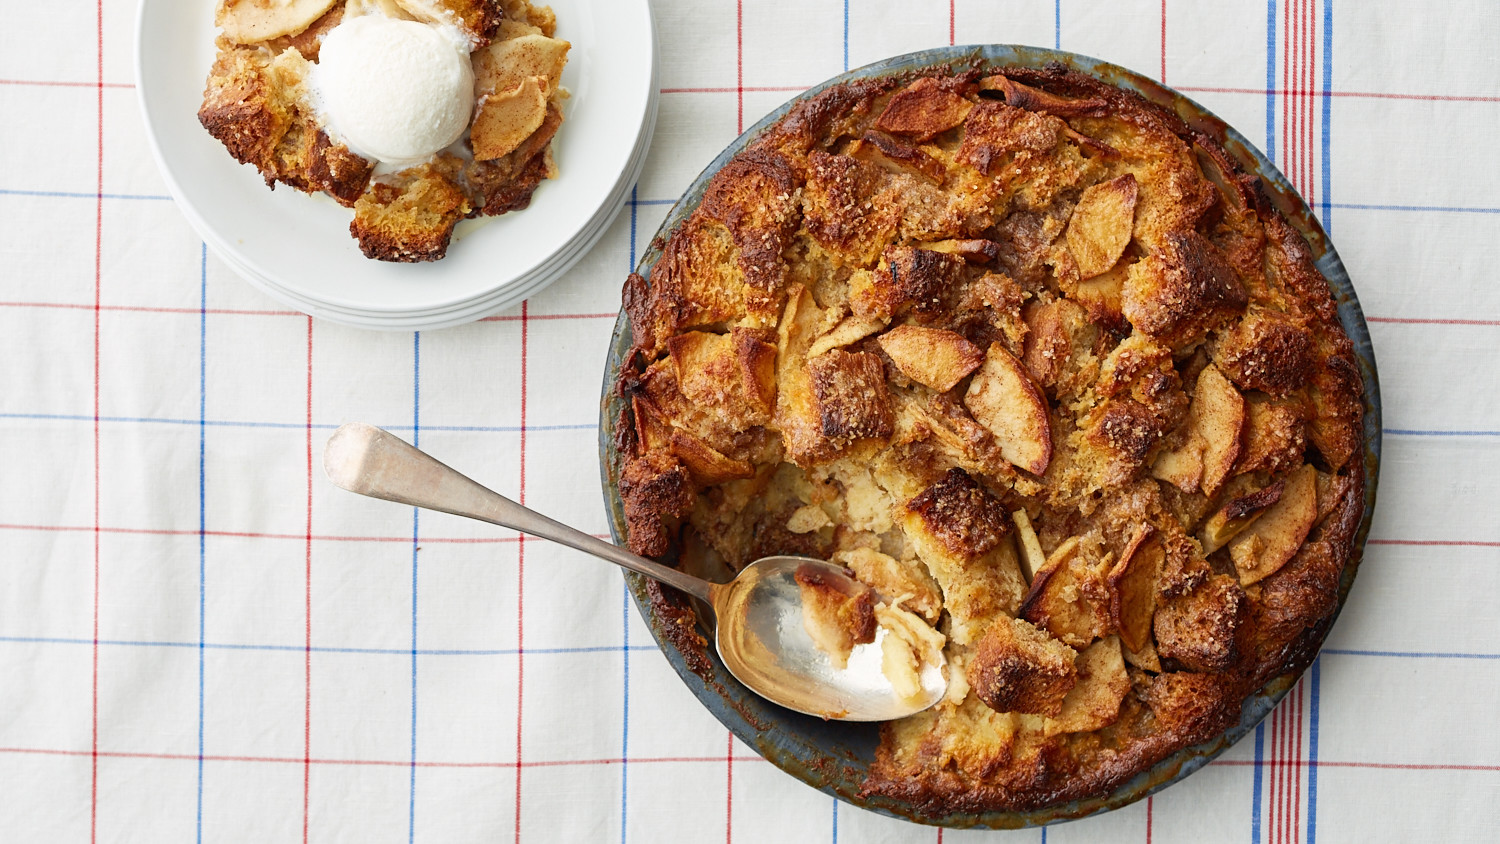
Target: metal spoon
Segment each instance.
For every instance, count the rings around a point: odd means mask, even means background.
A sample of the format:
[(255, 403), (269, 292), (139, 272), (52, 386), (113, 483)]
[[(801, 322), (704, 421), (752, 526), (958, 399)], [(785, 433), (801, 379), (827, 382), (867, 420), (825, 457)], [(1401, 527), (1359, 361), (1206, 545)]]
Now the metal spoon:
[(557, 522), (493, 492), (387, 432), (367, 424), (353, 422), (338, 429), (325, 447), (324, 468), (332, 483), (359, 494), (494, 523), (571, 547), (668, 584), (710, 604), (717, 616), (716, 647), (728, 670), (747, 687), (776, 704), (817, 717), (853, 721), (893, 720), (926, 709), (942, 698), (947, 686), (942, 664), (924, 664), (921, 673), (922, 692), (917, 699), (900, 698), (881, 670), (881, 639), (889, 633), (881, 628), (875, 642), (856, 646), (845, 669), (835, 668), (827, 653), (817, 648), (803, 627), (800, 591), (793, 574), (803, 566), (815, 566), (825, 578), (856, 583), (836, 564), (804, 558), (783, 556), (762, 558), (745, 567), (729, 584), (714, 584), (652, 561)]

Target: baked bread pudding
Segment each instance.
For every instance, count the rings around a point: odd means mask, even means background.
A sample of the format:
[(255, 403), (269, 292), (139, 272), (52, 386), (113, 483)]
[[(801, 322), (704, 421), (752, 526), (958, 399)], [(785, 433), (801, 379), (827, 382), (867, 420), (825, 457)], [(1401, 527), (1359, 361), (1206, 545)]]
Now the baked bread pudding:
[(198, 121), (239, 162), (255, 166), (272, 190), (279, 183), (307, 193), (324, 193), (354, 211), (350, 230), (367, 258), (398, 262), (434, 261), (445, 256), (455, 225), (464, 218), (497, 215), (526, 208), (540, 181), (557, 176), (551, 143), (563, 120), (560, 80), (571, 44), (555, 37), (556, 19), (550, 8), (521, 0), (219, 0), (216, 12), (218, 54), (208, 78)]
[[(880, 747), (862, 794), (894, 799), (926, 816), (1033, 809), (1108, 793), (1174, 751), (1215, 738), (1239, 721), (1242, 702), (1271, 679), (1306, 667), (1332, 619), (1364, 506), (1361, 375), (1309, 246), (1218, 141), (1141, 97), (1060, 67), (931, 72), (839, 85), (799, 104), (712, 177), (699, 205), (665, 241), (648, 280), (633, 274), (623, 288), (632, 346), (620, 372), (619, 487), (632, 550), (701, 574), (721, 574), (767, 554), (793, 554), (837, 561), (936, 636), (947, 662), (948, 694), (935, 708), (882, 726)], [(833, 654), (869, 638), (871, 605), (826, 593), (807, 624)], [(709, 672), (692, 608), (680, 594), (651, 585), (654, 607), (695, 671)]]

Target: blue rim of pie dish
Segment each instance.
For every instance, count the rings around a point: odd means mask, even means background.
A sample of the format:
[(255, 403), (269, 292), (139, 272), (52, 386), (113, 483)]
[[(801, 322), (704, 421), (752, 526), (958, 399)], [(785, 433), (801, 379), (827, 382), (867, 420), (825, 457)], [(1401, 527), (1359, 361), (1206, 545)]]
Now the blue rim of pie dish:
[[(676, 644), (662, 631), (668, 620), (655, 616), (643, 576), (624, 574), (635, 603), (666, 659), (699, 701), (738, 738), (776, 766), (824, 793), (871, 811), (924, 824), (958, 828), (1028, 828), (1075, 819), (1126, 806), (1190, 775), (1256, 728), (1299, 679), (1301, 670), (1278, 675), (1243, 702), (1240, 721), (1214, 740), (1178, 750), (1108, 794), (1027, 811), (971, 813), (931, 813), (916, 805), (884, 796), (860, 796), (880, 739), (878, 725), (825, 721), (778, 707), (748, 690), (728, 673), (711, 645), (693, 658), (709, 662), (707, 677), (695, 673)], [(938, 48), (896, 56), (836, 76), (796, 96), (760, 120), (721, 152), (678, 200), (641, 256), (635, 271), (648, 280), (661, 246), (698, 205), (712, 176), (796, 105), (835, 85), (938, 68), (1043, 68), (1055, 63), (1137, 93), (1216, 138), (1246, 171), (1259, 176), (1272, 202), (1307, 240), (1319, 269), (1330, 285), (1342, 327), (1352, 342), (1364, 382), (1364, 432), (1365, 505), (1351, 557), (1342, 574), (1338, 606), (1324, 628), (1324, 639), (1345, 602), (1362, 558), (1374, 508), (1381, 449), (1381, 406), (1375, 360), (1368, 329), (1349, 277), (1322, 226), (1288, 180), (1250, 141), (1196, 102), (1151, 79), (1098, 59), (1050, 49), (1015, 45), (975, 45)], [(602, 480), (613, 541), (626, 545), (626, 528), (617, 481), (622, 465), (613, 434), (624, 403), (616, 384), (632, 340), (629, 319), (622, 309), (614, 328), (602, 390), (599, 442)]]

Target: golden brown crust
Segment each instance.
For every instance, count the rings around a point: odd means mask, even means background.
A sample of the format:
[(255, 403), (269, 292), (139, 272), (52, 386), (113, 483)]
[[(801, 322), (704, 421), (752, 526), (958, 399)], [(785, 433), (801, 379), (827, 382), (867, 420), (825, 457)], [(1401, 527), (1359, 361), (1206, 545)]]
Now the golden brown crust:
[[(1271, 678), (1307, 665), (1335, 607), (1363, 507), (1362, 382), (1327, 286), (1302, 239), (1219, 144), (1138, 97), (1060, 68), (871, 80), (833, 88), (795, 107), (714, 178), (706, 202), (669, 237), (648, 280), (632, 275), (623, 291), (634, 346), (620, 384), (638, 402), (622, 486), (632, 544), (671, 558), (686, 539), (702, 535), (732, 569), (773, 548), (859, 561), (858, 575), (883, 588), (910, 588), (945, 635), (954, 682), (949, 699), (922, 714), (886, 725), (864, 794), (894, 798), (927, 815), (1026, 809), (1105, 794), (1170, 754), (1219, 734), (1238, 720), (1242, 701)], [(711, 484), (690, 468), (674, 432), (689, 432), (754, 475)], [(775, 348), (774, 383), (763, 382), (732, 349), (743, 335)], [(983, 401), (992, 356), (1034, 402)], [(1295, 514), (1252, 527), (1294, 483), (1302, 491)], [(1246, 589), (1234, 575), (1242, 557), (1259, 580)]]
[(454, 228), (471, 210), (468, 197), (453, 179), (461, 162), (451, 158), (441, 158), (434, 164), (424, 164), (375, 181), (355, 204), (355, 215), (349, 229), (367, 257), (386, 261), (406, 263), (439, 260), (444, 256)]

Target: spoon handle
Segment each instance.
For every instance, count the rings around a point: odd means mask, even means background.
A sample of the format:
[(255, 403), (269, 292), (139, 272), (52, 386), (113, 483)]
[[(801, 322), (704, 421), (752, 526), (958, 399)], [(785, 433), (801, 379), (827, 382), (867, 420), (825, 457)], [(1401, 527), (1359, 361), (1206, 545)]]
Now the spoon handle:
[(710, 583), (635, 554), (549, 518), (493, 492), (386, 431), (364, 423), (349, 423), (339, 428), (325, 447), (324, 466), (327, 476), (337, 486), (359, 494), (489, 522), (562, 544), (660, 581), (712, 603)]

